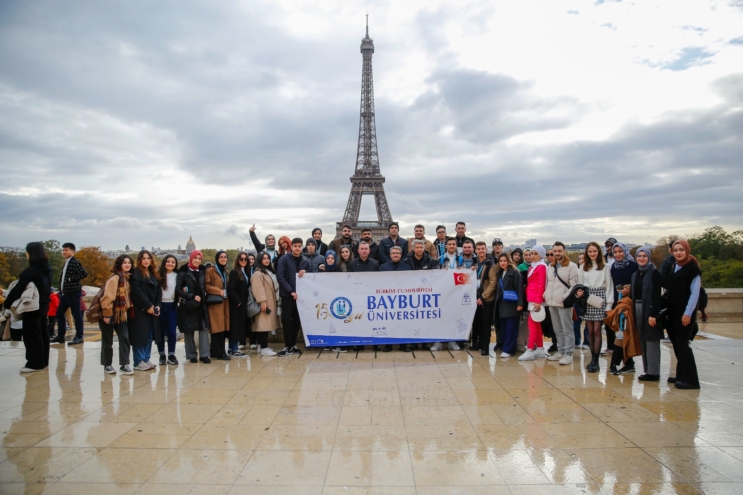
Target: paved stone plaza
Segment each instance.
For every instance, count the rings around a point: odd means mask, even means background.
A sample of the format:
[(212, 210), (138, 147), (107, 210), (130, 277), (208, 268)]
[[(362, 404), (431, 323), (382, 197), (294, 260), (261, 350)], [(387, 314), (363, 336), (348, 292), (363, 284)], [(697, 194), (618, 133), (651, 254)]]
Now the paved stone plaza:
[[(652, 494), (678, 493), (743, 494), (743, 389), (740, 357), (743, 352), (742, 340), (704, 340), (693, 343), (703, 390), (682, 392), (665, 383), (672, 361), (669, 344), (662, 345), (663, 381), (641, 384), (634, 375), (607, 375), (608, 362), (603, 357), (600, 374), (584, 373), (588, 351), (578, 355), (572, 367), (542, 360), (524, 363), (459, 352), (373, 353), (330, 354), (308, 349), (301, 357), (244, 359), (207, 365), (184, 363), (130, 376), (104, 375), (99, 362), (99, 343), (86, 343), (84, 348), (52, 348), (49, 372), (21, 376), (17, 370), (24, 364), (22, 343), (0, 342), (0, 433), (0, 494), (283, 494), (466, 494), (470, 495), (591, 493)], [(179, 342), (178, 357), (183, 361), (183, 344)]]

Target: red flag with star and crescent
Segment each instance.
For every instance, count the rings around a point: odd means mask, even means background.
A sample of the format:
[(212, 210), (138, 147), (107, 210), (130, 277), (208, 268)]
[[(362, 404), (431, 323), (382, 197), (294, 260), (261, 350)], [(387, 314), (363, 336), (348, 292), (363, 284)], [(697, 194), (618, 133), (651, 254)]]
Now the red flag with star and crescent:
[(469, 274), (463, 273), (454, 273), (454, 281), (455, 285), (466, 285), (469, 281)]

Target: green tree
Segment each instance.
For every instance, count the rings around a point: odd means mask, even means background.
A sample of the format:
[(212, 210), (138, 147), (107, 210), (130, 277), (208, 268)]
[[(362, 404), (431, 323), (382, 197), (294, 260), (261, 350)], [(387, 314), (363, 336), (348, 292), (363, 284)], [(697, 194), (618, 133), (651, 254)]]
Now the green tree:
[(736, 231), (729, 235), (721, 226), (715, 226), (705, 230), (702, 234), (690, 237), (689, 242), (693, 253), (697, 258), (706, 259), (729, 260), (734, 259), (743, 261), (743, 231)]
[(61, 274), (65, 261), (62, 255), (62, 251), (60, 242), (54, 239), (40, 242), (44, 245), (51, 266), (53, 271), (53, 284), (58, 282), (60, 274)]

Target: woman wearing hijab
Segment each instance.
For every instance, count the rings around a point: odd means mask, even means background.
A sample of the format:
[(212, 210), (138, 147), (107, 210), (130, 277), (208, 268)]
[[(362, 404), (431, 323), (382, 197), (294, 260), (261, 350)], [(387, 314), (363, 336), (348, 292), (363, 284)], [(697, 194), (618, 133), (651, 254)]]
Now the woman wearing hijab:
[(695, 317), (701, 286), (701, 271), (696, 258), (691, 255), (691, 249), (688, 241), (680, 239), (674, 242), (672, 252), (675, 262), (668, 277), (665, 281), (669, 321), (668, 331), (677, 361), (676, 376), (667, 378), (669, 383), (674, 383), (676, 388), (683, 389), (699, 389), (700, 385), (694, 355), (689, 343)]
[(261, 311), (255, 317), (253, 323), (253, 330), (258, 345), (257, 350), (263, 356), (277, 356), (276, 352), (268, 346), (268, 332), (273, 332), (280, 327), (278, 308), (279, 297), (278, 292), (279, 285), (269, 254), (261, 251), (257, 256), (254, 274), (251, 278), (251, 285), (256, 302), (260, 305)]
[[(589, 333), (589, 344), (593, 360), (585, 367), (588, 372), (594, 373), (599, 371), (599, 359), (602, 342), (601, 326), (606, 315), (607, 306), (613, 305), (614, 299), (614, 289), (609, 266), (605, 263), (599, 244), (595, 242), (588, 242), (584, 255), (585, 261), (579, 273), (579, 283), (589, 288), (589, 296), (586, 313), (583, 317)], [(577, 297), (583, 297), (583, 289), (576, 292)]]
[(156, 368), (155, 364), (150, 361), (152, 344), (153, 340), (160, 340), (160, 327), (159, 322), (160, 308), (162, 301), (162, 288), (159, 281), (159, 275), (154, 266), (154, 258), (148, 250), (141, 250), (138, 255), (136, 261), (136, 266), (130, 279), (131, 293), (131, 302), (134, 309), (134, 317), (129, 325), (129, 334), (134, 356), (134, 371), (146, 371)]
[(26, 256), (30, 265), (19, 274), (19, 281), (9, 292), (4, 302), (5, 309), (10, 309), (13, 303), (21, 299), (29, 283), (35, 285), (38, 292), (38, 309), (33, 311), (26, 311), (21, 314), (23, 324), (22, 328), (23, 340), (26, 351), (26, 365), (19, 371), (26, 373), (41, 371), (48, 367), (50, 342), (47, 323), (47, 314), (49, 310), (51, 291), (52, 270), (47, 255), (43, 246), (40, 242), (29, 242), (26, 247)]
[[(614, 286), (614, 302), (612, 307), (615, 307), (619, 299), (620, 292), (623, 298), (629, 296), (629, 287), (633, 275), (638, 269), (638, 265), (627, 249), (626, 245), (620, 242), (615, 242), (613, 246), (610, 250), (613, 256), (613, 262), (610, 266), (610, 269)], [(603, 354), (611, 353), (617, 348), (614, 344), (615, 340), (615, 332), (606, 327), (607, 339), (607, 347)], [(634, 361), (630, 358), (625, 362), (625, 366), (619, 372), (623, 373), (630, 372), (634, 372)], [(624, 290), (617, 290), (617, 286), (626, 287)]]
[[(212, 363), (209, 357), (209, 344), (207, 332), (207, 315), (205, 307), (206, 287), (205, 276), (206, 268), (202, 266), (203, 256), (202, 251), (196, 250), (190, 254), (189, 263), (184, 265), (178, 270), (175, 293), (179, 307), (178, 313), (180, 330), (184, 335), (186, 357), (192, 363), (197, 363), (199, 359), (206, 364)], [(199, 332), (199, 347), (197, 351), (194, 339), (194, 332)]]
[(546, 311), (544, 305), (544, 294), (546, 286), (547, 276), (547, 267), (542, 258), (547, 254), (544, 246), (536, 245), (531, 252), (531, 265), (527, 273), (527, 282), (525, 291), (526, 301), (529, 309), (528, 320), (529, 336), (526, 351), (517, 359), (520, 361), (535, 360), (537, 357), (542, 358), (546, 357), (543, 347), (543, 335), (541, 323), (533, 320), (532, 312)]
[[(230, 317), (229, 314), (229, 305), (227, 299), (227, 267), (228, 257), (225, 251), (219, 249), (215, 256), (216, 264), (207, 268), (205, 275), (209, 329), (211, 339), (210, 356), (220, 360), (230, 360), (230, 356), (225, 351), (225, 342), (226, 334), (229, 330)], [(213, 299), (218, 299), (213, 296), (221, 297), (221, 302), (216, 302), (210, 303), (209, 296)]]
[(635, 313), (635, 320), (637, 325), (641, 343), (644, 374), (639, 377), (639, 381), (658, 381), (660, 377), (660, 342), (663, 337), (663, 329), (658, 323), (658, 315), (660, 308), (662, 277), (651, 261), (651, 250), (644, 246), (638, 249), (635, 256), (638, 264), (638, 271), (632, 276), (630, 293)]
[(229, 275), (227, 287), (227, 291), (229, 302), (229, 315), (230, 321), (229, 330), (229, 355), (236, 358), (242, 358), (248, 356), (239, 350), (240, 342), (245, 342), (250, 324), (246, 311), (248, 299), (248, 292), (250, 280), (249, 269), (249, 260), (247, 252), (238, 252), (234, 262), (234, 266)]
[(320, 270), (324, 272), (333, 272), (337, 271), (338, 265), (336, 262), (336, 252), (333, 250), (327, 250), (325, 254), (325, 263), (320, 266)]

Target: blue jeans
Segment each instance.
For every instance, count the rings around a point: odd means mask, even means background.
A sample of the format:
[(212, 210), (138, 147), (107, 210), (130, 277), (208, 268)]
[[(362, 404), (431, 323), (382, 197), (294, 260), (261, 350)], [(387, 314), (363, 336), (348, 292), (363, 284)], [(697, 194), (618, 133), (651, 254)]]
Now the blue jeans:
[(160, 324), (161, 336), (157, 344), (158, 351), (160, 355), (164, 355), (165, 339), (167, 335), (168, 347), (168, 355), (175, 355), (177, 318), (177, 305), (173, 302), (164, 302), (161, 307), (159, 319)]
[(500, 323), (501, 333), (503, 337), (503, 346), (502, 351), (512, 355), (516, 353), (517, 347), (517, 341), (519, 328), (520, 318), (519, 316), (508, 318), (501, 318)]
[(76, 328), (75, 338), (83, 339), (83, 319), (81, 309), (81, 301), (82, 293), (80, 291), (72, 293), (59, 294), (60, 300), (56, 315), (58, 323), (58, 335), (60, 339), (64, 338), (67, 328), (67, 324), (65, 316), (67, 309), (70, 309)]
[(154, 326), (152, 323), (150, 326), (147, 342), (144, 346), (132, 346), (133, 348), (134, 365), (136, 366), (142, 362), (149, 362), (151, 357), (152, 347), (152, 342), (154, 338)]

